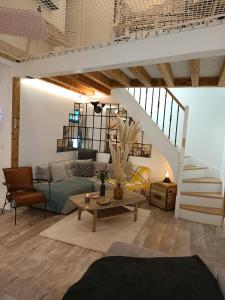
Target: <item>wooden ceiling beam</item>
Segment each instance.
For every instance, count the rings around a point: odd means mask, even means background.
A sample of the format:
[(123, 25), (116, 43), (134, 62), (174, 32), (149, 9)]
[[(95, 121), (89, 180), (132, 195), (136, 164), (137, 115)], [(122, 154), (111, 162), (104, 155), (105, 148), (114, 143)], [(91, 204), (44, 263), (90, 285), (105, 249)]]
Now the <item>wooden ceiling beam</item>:
[(111, 89), (112, 87), (113, 80), (109, 78), (102, 73), (98, 71), (94, 72), (92, 72), (84, 73), (85, 76), (91, 79), (108, 88)]
[(225, 61), (224, 59), (223, 65), (221, 69), (218, 81), (218, 86), (223, 87), (225, 86)]
[(53, 77), (43, 78), (41, 79), (44, 80), (48, 82), (59, 86), (72, 91), (85, 95), (94, 95), (95, 90), (93, 89), (88, 88), (85, 86), (83, 86), (70, 80), (64, 76), (57, 76)]
[(108, 70), (102, 71), (106, 76), (111, 78), (116, 81), (120, 84), (122, 85), (120, 86), (126, 87), (130, 86), (131, 80), (131, 78), (125, 74), (122, 70), (118, 69), (111, 69), (113, 70)]
[(200, 72), (200, 59), (192, 59), (194, 60), (190, 60), (188, 61), (191, 77), (191, 82), (193, 87), (195, 87), (199, 86)]
[(151, 87), (152, 85), (152, 79), (151, 77), (143, 66), (139, 66), (135, 67), (129, 67), (128, 69), (142, 84), (146, 87)]
[(76, 82), (81, 84), (89, 88), (95, 89), (97, 91), (106, 95), (110, 95), (111, 94), (111, 90), (103, 85), (93, 80), (88, 77), (87, 77), (83, 74), (72, 74), (67, 76), (72, 79)]
[(168, 87), (174, 87), (174, 77), (171, 67), (169, 63), (161, 63), (163, 64), (158, 64), (158, 67), (165, 82)]
[[(199, 82), (199, 86), (204, 87), (211, 86), (217, 86), (218, 84), (218, 77), (200, 77)], [(191, 78), (175, 78), (174, 81), (174, 87), (192, 87)], [(152, 87), (165, 87), (167, 86), (162, 78), (152, 78)], [(131, 83), (131, 87), (145, 87), (140, 81), (136, 79), (132, 79)]]

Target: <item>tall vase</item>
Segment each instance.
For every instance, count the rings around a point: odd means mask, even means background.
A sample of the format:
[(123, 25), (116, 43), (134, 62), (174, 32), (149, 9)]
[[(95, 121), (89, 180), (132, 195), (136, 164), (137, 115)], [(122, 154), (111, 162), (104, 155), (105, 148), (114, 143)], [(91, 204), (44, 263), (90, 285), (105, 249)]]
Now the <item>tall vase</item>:
[(123, 197), (123, 188), (122, 188), (120, 183), (116, 183), (115, 187), (114, 188), (114, 199), (121, 200)]
[(101, 183), (100, 188), (100, 196), (105, 196), (105, 184), (103, 183)]

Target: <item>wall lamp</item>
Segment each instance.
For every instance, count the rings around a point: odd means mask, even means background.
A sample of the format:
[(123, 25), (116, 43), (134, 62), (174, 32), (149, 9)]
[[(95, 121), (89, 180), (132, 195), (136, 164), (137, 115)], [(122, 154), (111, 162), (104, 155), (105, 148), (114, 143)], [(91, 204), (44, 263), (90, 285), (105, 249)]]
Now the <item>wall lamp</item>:
[(92, 101), (91, 104), (92, 104), (94, 108), (94, 112), (98, 114), (100, 114), (101, 113), (103, 108), (105, 105), (106, 104), (102, 104), (98, 102), (100, 101)]

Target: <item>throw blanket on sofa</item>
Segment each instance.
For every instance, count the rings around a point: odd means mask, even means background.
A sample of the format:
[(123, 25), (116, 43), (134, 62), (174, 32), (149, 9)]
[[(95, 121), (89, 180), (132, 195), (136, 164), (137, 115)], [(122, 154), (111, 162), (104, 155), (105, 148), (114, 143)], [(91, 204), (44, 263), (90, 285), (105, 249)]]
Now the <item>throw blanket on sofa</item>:
[[(47, 210), (54, 211), (52, 212), (60, 213), (62, 210), (69, 196), (74, 195), (78, 195), (84, 193), (88, 193), (93, 191), (93, 182), (87, 178), (75, 177), (73, 177), (73, 178), (58, 182), (51, 182), (50, 187), (51, 191), (50, 195), (50, 199), (47, 203)], [(35, 189), (40, 192), (43, 192), (46, 196), (48, 200), (48, 194), (49, 190), (48, 188), (48, 184), (44, 183), (38, 183), (36, 184), (35, 185)]]
[(62, 300), (157, 300), (224, 300), (216, 280), (212, 274), (198, 256), (193, 257), (145, 258), (121, 257), (105, 257), (94, 262), (80, 280), (69, 288)]

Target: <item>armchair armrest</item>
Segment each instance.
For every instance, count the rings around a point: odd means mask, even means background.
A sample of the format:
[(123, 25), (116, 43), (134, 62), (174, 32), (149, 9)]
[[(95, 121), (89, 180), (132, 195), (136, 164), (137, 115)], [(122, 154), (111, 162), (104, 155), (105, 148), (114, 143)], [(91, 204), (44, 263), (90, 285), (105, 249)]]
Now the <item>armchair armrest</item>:
[(36, 183), (34, 182), (39, 183), (43, 182), (48, 183), (48, 202), (50, 200), (51, 194), (51, 181), (50, 181), (46, 179), (36, 178), (35, 179), (34, 177), (33, 182)]

